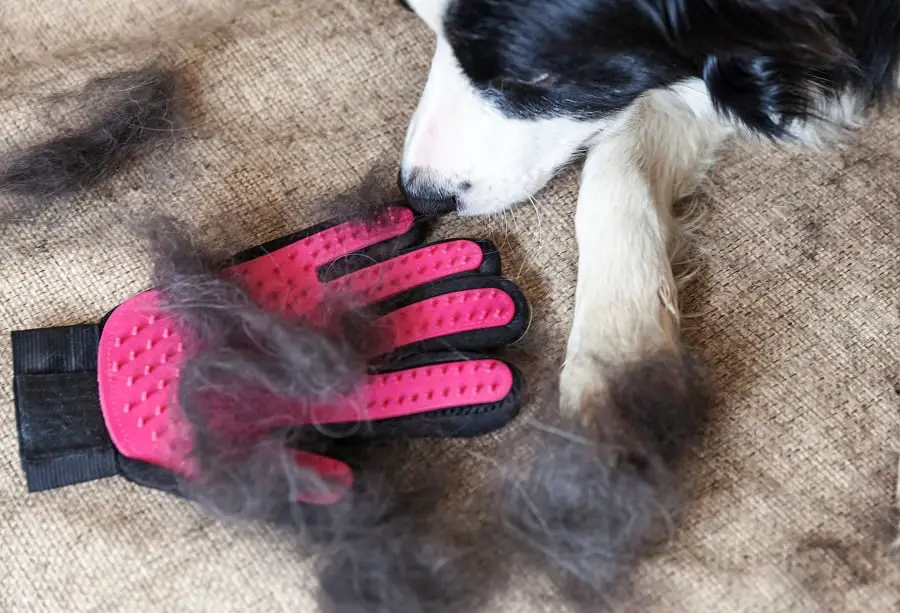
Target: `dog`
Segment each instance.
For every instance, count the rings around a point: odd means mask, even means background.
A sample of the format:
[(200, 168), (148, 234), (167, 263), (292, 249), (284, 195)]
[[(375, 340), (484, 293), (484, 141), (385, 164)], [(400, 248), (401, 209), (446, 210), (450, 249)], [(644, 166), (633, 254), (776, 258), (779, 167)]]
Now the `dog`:
[(535, 194), (576, 158), (583, 155), (575, 224), (579, 249), (575, 309), (559, 386), (563, 413), (588, 416), (607, 392), (618, 366), (679, 346), (679, 305), (671, 259), (682, 237), (671, 205), (695, 192), (725, 144), (737, 136), (826, 146), (860, 124), (866, 113), (886, 103), (896, 91), (900, 48), (900, 0), (401, 0), (435, 35), (436, 45), (427, 81), (407, 130), (398, 181), (413, 208), (424, 214), (482, 215), (499, 212)]

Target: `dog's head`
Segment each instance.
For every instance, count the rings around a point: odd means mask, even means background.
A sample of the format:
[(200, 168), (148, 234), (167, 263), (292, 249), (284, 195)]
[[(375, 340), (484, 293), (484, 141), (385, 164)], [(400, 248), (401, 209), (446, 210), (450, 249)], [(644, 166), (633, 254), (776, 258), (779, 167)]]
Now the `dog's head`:
[(810, 114), (826, 89), (835, 90), (858, 72), (854, 57), (861, 53), (847, 38), (847, 32), (859, 32), (858, 17), (847, 5), (898, 3), (894, 0), (865, 0), (851, 3), (820, 0), (400, 0), (434, 32), (437, 42), (428, 79), (407, 133), (399, 182), (413, 203), (421, 212), (475, 214), (497, 212), (534, 194), (597, 134), (612, 128), (635, 99), (651, 89), (667, 87), (689, 79), (702, 79), (718, 111), (769, 137), (781, 135), (792, 121)]

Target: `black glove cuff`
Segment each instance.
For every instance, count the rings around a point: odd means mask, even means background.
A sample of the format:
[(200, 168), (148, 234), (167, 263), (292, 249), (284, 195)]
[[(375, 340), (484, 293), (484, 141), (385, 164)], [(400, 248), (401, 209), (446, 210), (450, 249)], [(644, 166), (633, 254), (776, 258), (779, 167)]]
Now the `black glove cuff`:
[(11, 336), (14, 368), (14, 395), (21, 465), (25, 473), (29, 492), (36, 492), (94, 480), (119, 474), (117, 459), (118, 454), (108, 434), (101, 410), (97, 379), (97, 358), (100, 328), (97, 324), (14, 331)]

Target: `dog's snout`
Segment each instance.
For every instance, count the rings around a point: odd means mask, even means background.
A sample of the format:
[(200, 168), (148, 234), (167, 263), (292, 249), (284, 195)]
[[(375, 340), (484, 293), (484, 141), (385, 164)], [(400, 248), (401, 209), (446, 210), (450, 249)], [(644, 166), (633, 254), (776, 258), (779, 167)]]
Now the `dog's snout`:
[(416, 196), (408, 196), (408, 203), (413, 210), (421, 215), (434, 216), (446, 215), (455, 211), (457, 207), (457, 200), (455, 196), (436, 195)]
[(416, 213), (429, 216), (437, 216), (449, 214), (457, 210), (458, 200), (455, 191), (447, 188), (440, 182), (435, 180), (426, 173), (414, 169), (408, 176), (401, 172), (398, 176), (398, 185), (409, 205)]

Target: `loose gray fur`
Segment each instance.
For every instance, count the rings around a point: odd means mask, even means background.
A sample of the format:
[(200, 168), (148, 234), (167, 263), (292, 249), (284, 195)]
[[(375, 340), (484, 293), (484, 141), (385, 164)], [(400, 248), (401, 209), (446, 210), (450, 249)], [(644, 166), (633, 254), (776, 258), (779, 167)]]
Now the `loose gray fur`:
[[(683, 351), (661, 353), (627, 365), (609, 380), (609, 394), (598, 401), (587, 423), (561, 420), (504, 444), (531, 450), (532, 463), (498, 465), (498, 481), (464, 513), (448, 514), (443, 509), (453, 478), (437, 471), (426, 478), (430, 487), (402, 488), (396, 478), (408, 456), (400, 443), (346, 444), (324, 429), (279, 430), (252, 442), (223, 437), (202, 395), (211, 391), (226, 398), (229, 417), (254, 427), (281, 417), (266, 406), (265, 397), (287, 397), (303, 402), (338, 396), (361, 383), (369, 349), (358, 344), (370, 319), (349, 300), (330, 302), (315, 320), (326, 322), (325, 327), (286, 321), (255, 306), (234, 282), (219, 275), (200, 258), (175, 254), (193, 252), (172, 245), (185, 242), (170, 225), (156, 244), (165, 244), (156, 277), (168, 308), (202, 339), (202, 350), (192, 353), (183, 371), (180, 401), (196, 434), (194, 452), (204, 478), (183, 483), (187, 495), (221, 517), (233, 520), (264, 520), (287, 529), (303, 551), (317, 555), (320, 607), (326, 613), (453, 613), (475, 610), (510, 580), (517, 564), (549, 575), (571, 601), (594, 611), (611, 601), (638, 562), (671, 533), (683, 496), (678, 465), (695, 440), (712, 401), (704, 371), (698, 361)], [(354, 467), (354, 489), (340, 503), (323, 507), (296, 503), (297, 492), (330, 485), (289, 460), (287, 446), (299, 445), (347, 460)]]
[(623, 366), (609, 381), (609, 393), (589, 409), (586, 421), (564, 420), (535, 429), (532, 442), (535, 461), (522, 471), (509, 474), (500, 490), (501, 521), (512, 543), (512, 555), (548, 573), (568, 599), (593, 611), (613, 605), (616, 598), (625, 596), (627, 579), (637, 563), (671, 535), (684, 495), (679, 465), (695, 441), (712, 404), (709, 382), (700, 361), (681, 350), (657, 354)]
[(64, 131), (49, 140), (24, 148), (0, 166), (0, 193), (26, 198), (41, 203), (88, 189), (117, 174), (139, 157), (170, 138), (186, 122), (180, 76), (174, 71), (156, 66), (113, 73), (91, 80), (81, 91), (62, 96), (76, 99), (79, 114), (84, 116), (76, 129)]
[[(262, 427), (284, 417), (270, 398), (289, 398), (299, 404), (325, 400), (357, 387), (366, 373), (366, 358), (379, 335), (369, 327), (371, 316), (348, 296), (332, 296), (317, 313), (316, 324), (286, 320), (257, 307), (237, 284), (219, 273), (219, 264), (197, 252), (173, 221), (158, 220), (149, 234), (157, 256), (155, 286), (160, 289), (164, 308), (199, 340), (184, 367), (179, 402), (195, 434), (193, 456), (200, 468), (200, 479), (180, 480), (183, 493), (221, 518), (240, 521), (267, 521), (281, 527), (303, 552), (316, 554), (320, 580), (319, 601), (325, 613), (451, 613), (474, 611), (509, 580), (515, 564), (522, 560), (539, 572), (547, 571), (573, 600), (595, 610), (657, 540), (668, 535), (682, 498), (678, 465), (694, 439), (711, 402), (704, 374), (696, 361), (680, 351), (651, 356), (622, 368), (610, 381), (610, 395), (597, 400), (591, 423), (561, 423), (525, 440), (515, 436), (502, 444), (533, 450), (534, 462), (522, 466), (518, 461), (498, 466), (500, 479), (462, 514), (446, 513), (443, 507), (452, 480), (429, 465), (429, 489), (401, 487), (396, 477), (408, 457), (402, 444), (345, 445), (325, 429), (274, 428), (267, 436), (252, 438), (233, 436), (244, 427)], [(27, 150), (0, 170), (0, 191), (44, 201), (91, 187), (118, 172), (161, 136), (171, 133), (179, 118), (177, 78), (169, 71), (153, 69), (110, 75), (87, 87), (86, 96), (105, 102), (87, 107), (95, 116), (82, 131), (64, 135)], [(297, 492), (331, 487), (314, 472), (297, 467), (288, 454), (292, 444), (345, 458), (354, 466), (353, 491), (340, 503), (323, 507), (296, 503)], [(369, 193), (328, 205), (330, 211), (359, 214), (359, 207), (374, 200)], [(219, 422), (223, 403), (232, 425)]]
[[(235, 281), (219, 273), (211, 258), (199, 256), (172, 220), (158, 220), (149, 235), (157, 257), (154, 286), (159, 290), (164, 310), (178, 322), (179, 329), (196, 341), (182, 366), (178, 402), (193, 432), (193, 459), (199, 468), (198, 478), (180, 480), (180, 491), (218, 517), (231, 521), (264, 521), (280, 527), (304, 552), (315, 554), (320, 575), (320, 604), (327, 613), (448, 613), (465, 610), (477, 578), (469, 561), (474, 548), (464, 544), (464, 521), (433, 524), (444, 482), (438, 480), (434, 491), (419, 488), (403, 490), (396, 481), (405, 458), (400, 443), (344, 444), (326, 428), (273, 428), (266, 437), (241, 437), (240, 433), (286, 422), (273, 399), (290, 399), (295, 406), (335, 399), (359, 386), (366, 374), (366, 357), (380, 341), (369, 314), (348, 296), (334, 296), (311, 318), (321, 325), (286, 320), (255, 305)], [(330, 488), (330, 484), (311, 471), (298, 467), (289, 456), (291, 445), (348, 460), (354, 471), (354, 486), (348, 496), (337, 504), (322, 506), (297, 503), (297, 493)]]
[[(326, 313), (336, 318), (317, 327), (304, 320), (290, 320), (257, 305), (234, 279), (221, 273), (213, 258), (200, 256), (173, 221), (161, 219), (152, 224), (149, 239), (157, 255), (154, 287), (158, 290), (163, 310), (175, 321), (178, 329), (187, 339), (187, 357), (181, 369), (178, 403), (193, 432), (193, 457), (203, 478), (182, 482), (186, 495), (230, 519), (280, 521), (294, 511), (297, 490), (328, 486), (316, 481), (316, 476), (300, 468), (288, 457), (286, 424), (291, 416), (282, 414), (285, 400), (289, 399), (297, 419), (308, 419), (306, 412), (313, 403), (335, 399), (360, 385), (366, 374), (365, 346), (357, 339), (370, 338), (354, 326), (360, 322), (345, 318), (336, 310)], [(246, 434), (265, 430), (265, 437)]]

